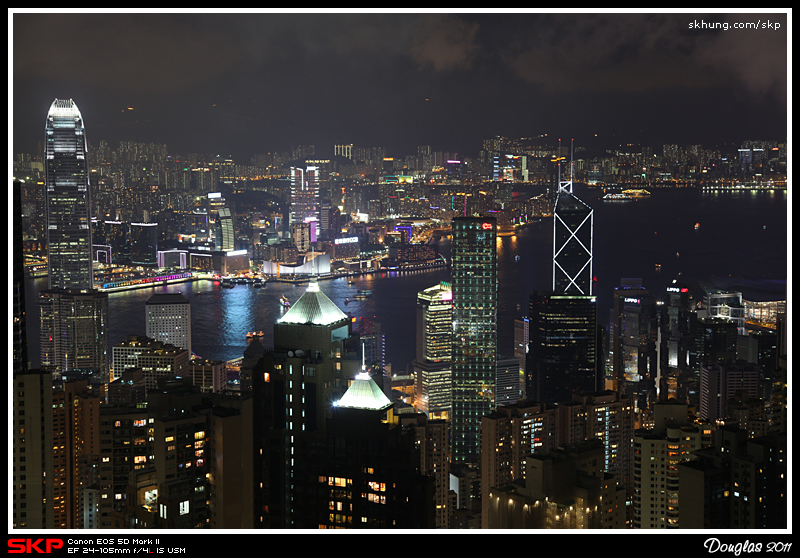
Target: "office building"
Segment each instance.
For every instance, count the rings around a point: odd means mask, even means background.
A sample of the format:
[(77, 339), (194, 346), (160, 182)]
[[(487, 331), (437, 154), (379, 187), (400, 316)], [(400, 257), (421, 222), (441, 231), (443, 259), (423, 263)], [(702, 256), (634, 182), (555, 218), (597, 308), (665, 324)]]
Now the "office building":
[(625, 299), (635, 299), (649, 294), (641, 278), (623, 278), (613, 292), (609, 323), (609, 348), (608, 352), (609, 364), (609, 372), (613, 385), (612, 389), (618, 389), (624, 379), (622, 360), (621, 334), (624, 305)]
[(151, 266), (155, 267), (157, 265), (158, 245), (158, 223), (130, 223), (131, 263), (138, 265)]
[(519, 401), (521, 392), (519, 377), (519, 363), (518, 359), (499, 355), (496, 365), (495, 380), (495, 400), (496, 406), (507, 405), (513, 405)]
[[(616, 291), (614, 304), (618, 319), (614, 325), (614, 335), (612, 339), (615, 365), (614, 372), (618, 391), (626, 397), (632, 397), (636, 400), (637, 412), (641, 420), (652, 414), (652, 404), (657, 400), (658, 372), (658, 356), (657, 347), (659, 324), (657, 302), (654, 297), (641, 287), (629, 290), (623, 289)], [(621, 292), (625, 296), (618, 296)]]
[(100, 374), (108, 372), (106, 335), (108, 315), (108, 296), (94, 290), (92, 254), (91, 202), (85, 130), (81, 114), (73, 101), (55, 99), (47, 115), (45, 134), (45, 194), (48, 253), (48, 289), (40, 292), (40, 332), (42, 367), (58, 373), (76, 369), (92, 370)]
[(126, 340), (115, 345), (112, 350), (113, 360), (113, 370), (110, 380), (115, 381), (121, 377), (123, 371), (132, 368), (137, 368), (142, 370), (147, 390), (155, 389), (160, 378), (168, 378), (187, 375), (189, 371), (190, 355), (188, 350), (142, 336), (130, 335)]
[(526, 360), (526, 397), (541, 402), (551, 404), (570, 399), (573, 393), (593, 392), (599, 390), (601, 381), (599, 372), (597, 337), (597, 299), (591, 296), (558, 294), (536, 291), (530, 295), (529, 318), (529, 350)]
[(452, 366), (451, 359), (453, 340), (453, 331), (452, 286), (446, 281), (417, 293), (416, 336), (416, 358), (412, 364), (415, 376), (415, 406), (418, 411), (425, 413), (432, 418), (445, 418), (449, 415), (452, 393)]
[(192, 385), (199, 388), (203, 393), (208, 392), (219, 393), (225, 391), (227, 387), (227, 367), (225, 361), (218, 361), (200, 358), (192, 358), (190, 361), (188, 375), (191, 379)]
[(746, 314), (741, 292), (737, 292), (716, 290), (712, 290), (704, 296), (703, 306), (707, 311), (707, 317), (722, 319), (736, 324), (738, 335), (746, 335), (745, 326), (745, 319)]
[(738, 361), (725, 364), (710, 364), (701, 366), (700, 379), (700, 402), (698, 414), (701, 420), (714, 421), (731, 416), (728, 404), (739, 392), (753, 399), (758, 399), (760, 392), (760, 366), (742, 361)]
[(479, 437), (481, 419), (495, 408), (495, 374), (497, 355), (496, 309), (497, 305), (497, 253), (496, 249), (497, 227), (496, 219), (480, 217), (457, 217), (452, 220), (452, 246), (453, 334), (452, 364), (453, 376), (452, 411), (452, 459), (454, 463), (478, 463), (480, 444)]
[(80, 111), (72, 100), (55, 99), (51, 105), (46, 119), (45, 156), (45, 183), (49, 278), (48, 288), (83, 290), (93, 288), (91, 217), (91, 198), (87, 157), (87, 144), (84, 125)]
[(146, 302), (146, 337), (153, 339), (191, 351), (191, 306), (189, 300), (180, 293), (153, 294)]
[(42, 367), (60, 374), (72, 370), (90, 370), (101, 376), (107, 374), (110, 366), (107, 333), (109, 325), (108, 306), (108, 294), (92, 289), (81, 291), (58, 289), (52, 289), (39, 292), (40, 326), (40, 354)]
[(560, 293), (591, 296), (593, 279), (592, 271), (593, 259), (593, 209), (574, 195), (572, 185), (572, 177), (568, 180), (561, 180), (559, 163), (559, 183), (554, 215), (553, 258), (553, 292)]
[(514, 343), (513, 356), (519, 360), (519, 379), (521, 394), (521, 399), (527, 398), (526, 384), (525, 379), (527, 363), (526, 359), (529, 351), (530, 320), (527, 316), (520, 319), (515, 319), (514, 326)]
[(215, 238), (215, 249), (218, 251), (226, 252), (235, 250), (235, 235), (234, 216), (230, 208), (226, 207), (220, 207), (218, 211)]
[(658, 397), (662, 400), (674, 398), (682, 402), (687, 402), (691, 391), (696, 389), (696, 379), (697, 353), (695, 347), (695, 339), (697, 324), (697, 314), (689, 285), (683, 284), (673, 281), (666, 289), (663, 306), (661, 312), (659, 344)]
[(290, 200), (291, 207), (290, 224), (313, 222), (319, 222), (319, 191), (320, 169), (316, 166), (308, 165), (304, 167), (294, 167), (290, 168), (291, 187)]

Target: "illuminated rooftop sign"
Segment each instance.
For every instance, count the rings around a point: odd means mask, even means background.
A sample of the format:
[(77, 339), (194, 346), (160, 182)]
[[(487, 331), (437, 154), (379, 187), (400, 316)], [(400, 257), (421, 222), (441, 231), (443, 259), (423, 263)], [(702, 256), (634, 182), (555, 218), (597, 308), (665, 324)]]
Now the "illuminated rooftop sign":
[(358, 237), (348, 237), (344, 238), (341, 238), (333, 240), (335, 244), (343, 244), (356, 243), (360, 240), (359, 239)]

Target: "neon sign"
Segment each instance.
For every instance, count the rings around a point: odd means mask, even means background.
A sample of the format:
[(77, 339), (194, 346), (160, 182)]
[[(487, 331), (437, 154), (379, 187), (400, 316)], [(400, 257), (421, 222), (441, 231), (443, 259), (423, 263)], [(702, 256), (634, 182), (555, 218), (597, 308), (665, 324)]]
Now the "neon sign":
[(491, 230), (492, 228), (492, 224), (490, 223), (483, 223), (482, 225), (482, 229), (485, 230)]

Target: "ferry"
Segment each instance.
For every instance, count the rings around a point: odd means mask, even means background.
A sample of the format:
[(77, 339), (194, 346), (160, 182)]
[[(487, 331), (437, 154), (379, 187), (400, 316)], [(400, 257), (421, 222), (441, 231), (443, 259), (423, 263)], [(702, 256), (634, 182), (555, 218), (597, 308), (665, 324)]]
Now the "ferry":
[(370, 290), (363, 290), (363, 289), (358, 291), (354, 298), (368, 298), (372, 295), (372, 291)]
[(644, 189), (629, 189), (627, 190), (623, 190), (622, 194), (626, 194), (633, 197), (644, 197), (652, 195), (650, 192)]
[(254, 331), (252, 332), (247, 332), (246, 336), (249, 340), (250, 339), (257, 337), (263, 337), (265, 332), (261, 331)]
[(631, 197), (624, 193), (608, 193), (603, 196), (602, 200), (607, 201), (630, 201)]
[(285, 307), (288, 308), (291, 304), (287, 297), (284, 295), (282, 295), (280, 299), (281, 304)]

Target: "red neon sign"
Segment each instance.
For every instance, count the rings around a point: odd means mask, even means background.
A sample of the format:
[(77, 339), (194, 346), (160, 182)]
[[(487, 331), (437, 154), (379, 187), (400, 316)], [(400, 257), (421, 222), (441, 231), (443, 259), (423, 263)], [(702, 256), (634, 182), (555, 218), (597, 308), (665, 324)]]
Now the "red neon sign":
[(483, 223), (482, 225), (482, 229), (485, 230), (489, 230), (492, 228), (492, 224), (490, 223)]

